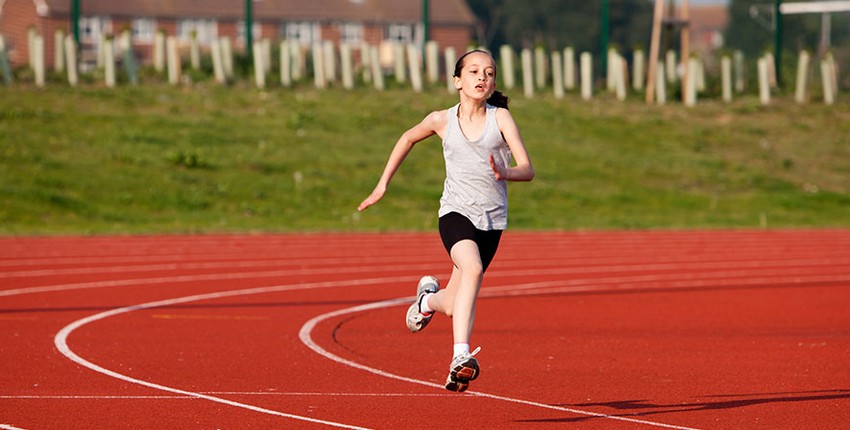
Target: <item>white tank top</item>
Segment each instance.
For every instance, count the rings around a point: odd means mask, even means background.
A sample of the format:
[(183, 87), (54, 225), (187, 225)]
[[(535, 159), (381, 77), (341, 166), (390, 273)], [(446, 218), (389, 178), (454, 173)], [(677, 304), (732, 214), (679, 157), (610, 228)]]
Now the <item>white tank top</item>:
[(459, 104), (448, 110), (446, 132), (443, 141), (443, 150), (446, 167), (446, 178), (439, 213), (441, 217), (451, 212), (456, 212), (467, 217), (479, 230), (504, 230), (507, 226), (507, 214), (508, 206), (506, 180), (497, 180), (489, 163), (489, 156), (493, 154), (496, 165), (510, 167), (510, 151), (499, 129), (496, 119), (497, 108), (488, 104), (486, 108), (486, 118), (484, 130), (475, 141), (468, 140), (461, 130), (457, 115)]

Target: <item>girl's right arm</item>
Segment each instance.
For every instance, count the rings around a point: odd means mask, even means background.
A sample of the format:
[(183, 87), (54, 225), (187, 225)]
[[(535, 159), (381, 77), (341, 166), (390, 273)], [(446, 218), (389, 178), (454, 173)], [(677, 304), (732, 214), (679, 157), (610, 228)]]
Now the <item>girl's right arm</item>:
[(403, 133), (396, 143), (390, 155), (381, 177), (376, 186), (370, 195), (359, 204), (358, 211), (362, 211), (372, 205), (376, 203), (383, 197), (392, 178), (400, 166), (415, 144), (435, 134), (443, 136), (446, 125), (446, 110), (433, 112), (424, 118), (420, 123)]

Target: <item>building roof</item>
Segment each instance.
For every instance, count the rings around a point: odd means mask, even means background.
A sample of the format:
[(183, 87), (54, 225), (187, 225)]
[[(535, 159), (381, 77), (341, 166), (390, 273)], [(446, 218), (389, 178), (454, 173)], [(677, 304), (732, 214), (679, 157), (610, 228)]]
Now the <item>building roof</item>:
[(728, 21), (728, 7), (725, 5), (704, 5), (702, 6), (692, 6), (689, 12), (691, 24), (691, 28), (697, 31), (706, 32), (714, 31), (718, 32), (724, 29)]
[[(418, 0), (253, 0), (253, 16), (257, 20), (332, 21), (386, 22), (405, 23), (421, 22), (422, 2)], [(104, 0), (86, 0), (80, 2), (83, 15), (104, 15), (116, 17), (150, 17), (173, 18), (185, 17), (215, 19), (243, 19), (245, 2), (236, 0), (142, 0), (126, 1)], [(475, 21), (474, 16), (464, 0), (430, 0), (429, 9), (430, 23), (446, 25), (472, 25)], [(32, 0), (37, 4), (47, 4), (49, 15), (66, 16), (70, 14), (71, 1), (67, 0)]]

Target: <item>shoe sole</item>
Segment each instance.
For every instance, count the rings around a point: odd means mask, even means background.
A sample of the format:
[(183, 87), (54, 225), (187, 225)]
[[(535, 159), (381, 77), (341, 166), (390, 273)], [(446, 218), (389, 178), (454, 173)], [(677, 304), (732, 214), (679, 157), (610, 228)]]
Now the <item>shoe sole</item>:
[[(415, 303), (408, 308), (407, 315), (405, 319), (407, 327), (412, 333), (416, 333), (420, 331), (426, 327), (430, 321), (431, 316), (422, 316), (419, 314), (418, 305), (419, 304)], [(418, 326), (414, 324), (411, 324), (410, 319), (407, 317), (414, 312), (421, 317), (421, 319)]]
[(459, 381), (448, 380), (445, 386), (447, 390), (460, 393), (466, 391), (469, 385), (470, 384)]
[(445, 386), (448, 391), (461, 392), (468, 390), (469, 382), (476, 379), (480, 373), (480, 369), (476, 360), (470, 359), (459, 364), (450, 370), (450, 374)]
[(476, 360), (471, 358), (455, 366), (451, 371), (451, 377), (456, 380), (465, 382), (475, 380), (478, 376), (480, 372), (479, 366)]

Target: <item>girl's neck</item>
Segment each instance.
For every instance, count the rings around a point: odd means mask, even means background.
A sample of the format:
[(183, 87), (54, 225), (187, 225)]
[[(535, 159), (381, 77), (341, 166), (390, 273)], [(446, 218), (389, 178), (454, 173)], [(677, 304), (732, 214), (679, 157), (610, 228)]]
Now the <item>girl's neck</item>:
[(477, 116), (481, 116), (486, 115), (486, 101), (468, 100), (461, 100), (460, 104), (458, 108), (457, 114), (459, 118), (467, 119), (471, 119)]

